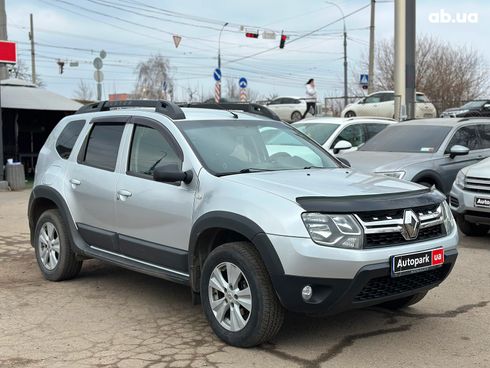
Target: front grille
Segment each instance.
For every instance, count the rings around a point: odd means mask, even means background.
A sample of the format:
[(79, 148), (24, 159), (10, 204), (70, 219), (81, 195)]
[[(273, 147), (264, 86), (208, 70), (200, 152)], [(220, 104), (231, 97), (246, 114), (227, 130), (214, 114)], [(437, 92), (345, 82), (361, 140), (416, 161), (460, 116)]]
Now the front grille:
[(469, 177), (469, 176), (465, 178), (465, 182), (464, 189), (471, 192), (480, 193), (490, 193), (490, 179), (474, 177)]
[(369, 212), (356, 214), (356, 217), (362, 225), (365, 236), (364, 248), (373, 248), (393, 246), (419, 242), (439, 238), (446, 235), (444, 225), (443, 227), (444, 215), (441, 203), (424, 206), (411, 208), (420, 222), (418, 235), (413, 239), (406, 240), (403, 234), (407, 235), (407, 224), (404, 224), (404, 215), (405, 209), (399, 209), (384, 211)]
[(489, 218), (490, 220), (490, 212), (478, 211), (466, 211), (465, 214), (466, 215), (472, 216), (485, 218)]
[(374, 300), (396, 295), (440, 283), (445, 278), (449, 270), (448, 265), (435, 269), (394, 278), (387, 276), (371, 279), (364, 287), (354, 298), (354, 302), (361, 302)]
[(450, 196), (450, 202), (451, 206), (455, 207), (459, 207), (459, 201), (456, 197)]
[(444, 236), (445, 232), (442, 225), (436, 225), (434, 226), (428, 227), (420, 230), (417, 239), (407, 240), (398, 232), (367, 234), (364, 248), (372, 248), (392, 246), (408, 244), (421, 241), (439, 238)]

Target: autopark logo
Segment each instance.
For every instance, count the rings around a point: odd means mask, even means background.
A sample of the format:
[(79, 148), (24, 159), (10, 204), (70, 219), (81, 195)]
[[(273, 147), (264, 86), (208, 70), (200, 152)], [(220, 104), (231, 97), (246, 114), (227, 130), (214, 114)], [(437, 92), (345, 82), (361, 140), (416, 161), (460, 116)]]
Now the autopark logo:
[(436, 23), (449, 24), (454, 23), (458, 24), (479, 23), (479, 14), (475, 12), (468, 13), (466, 12), (461, 12), (453, 13), (447, 12), (443, 9), (440, 9), (439, 12), (430, 13), (428, 18), (430, 23)]

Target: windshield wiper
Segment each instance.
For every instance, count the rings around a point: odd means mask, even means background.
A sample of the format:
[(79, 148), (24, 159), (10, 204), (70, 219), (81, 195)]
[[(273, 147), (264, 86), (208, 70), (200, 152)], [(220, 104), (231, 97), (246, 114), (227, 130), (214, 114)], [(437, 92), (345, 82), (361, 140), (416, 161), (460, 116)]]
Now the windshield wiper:
[(322, 169), (326, 167), (312, 166), (307, 166), (302, 169), (313, 169), (311, 168), (316, 169)]
[(246, 168), (238, 171), (228, 172), (220, 173), (216, 176), (223, 176), (239, 174), (248, 173), (260, 172), (273, 171), (278, 171), (276, 170), (270, 169), (252, 168)]

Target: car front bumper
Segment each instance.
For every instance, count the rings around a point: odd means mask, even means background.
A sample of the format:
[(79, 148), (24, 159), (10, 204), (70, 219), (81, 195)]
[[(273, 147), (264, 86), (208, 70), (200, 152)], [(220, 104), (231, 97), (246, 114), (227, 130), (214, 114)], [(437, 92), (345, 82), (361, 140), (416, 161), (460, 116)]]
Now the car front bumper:
[(490, 225), (490, 208), (475, 207), (475, 198), (486, 198), (490, 199), (490, 194), (486, 193), (480, 193), (470, 192), (453, 185), (450, 194), (449, 200), (451, 209), (455, 215), (463, 217), (465, 221), (472, 223)]
[[(272, 274), (271, 278), (278, 297), (285, 308), (294, 312), (310, 314), (332, 314), (355, 308), (362, 308), (426, 291), (440, 284), (450, 272), (457, 258), (458, 233), (455, 225), (451, 234), (444, 237), (416, 243), (374, 249), (352, 250), (321, 246), (306, 238), (297, 238), (268, 235), (282, 264), (284, 274)], [(438, 248), (444, 248), (445, 257), (443, 266), (395, 278), (391, 276), (390, 260), (392, 256), (420, 252)], [(304, 301), (301, 294), (302, 290), (307, 284), (313, 288), (313, 297), (308, 301)]]

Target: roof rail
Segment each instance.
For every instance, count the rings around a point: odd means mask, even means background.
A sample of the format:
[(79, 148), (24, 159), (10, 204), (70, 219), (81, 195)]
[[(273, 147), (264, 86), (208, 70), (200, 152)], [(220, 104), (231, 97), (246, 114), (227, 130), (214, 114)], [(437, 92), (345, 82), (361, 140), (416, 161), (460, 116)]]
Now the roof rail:
[(474, 119), (483, 119), (487, 120), (490, 118), (487, 116), (470, 116), (462, 118), (461, 117), (458, 121), (458, 122), (462, 122)]
[(213, 103), (189, 103), (179, 105), (182, 107), (187, 107), (209, 109), (215, 109), (236, 110), (254, 114), (262, 116), (269, 118), (273, 120), (281, 121), (277, 114), (265, 106), (254, 103), (240, 103), (220, 103), (219, 104)]
[(120, 109), (136, 107), (146, 107), (155, 108), (155, 111), (176, 120), (181, 119), (185, 119), (185, 115), (181, 108), (176, 104), (172, 102), (163, 100), (126, 100), (124, 101), (102, 101), (82, 106), (75, 114), (89, 113), (92, 112), (109, 111), (112, 109)]

